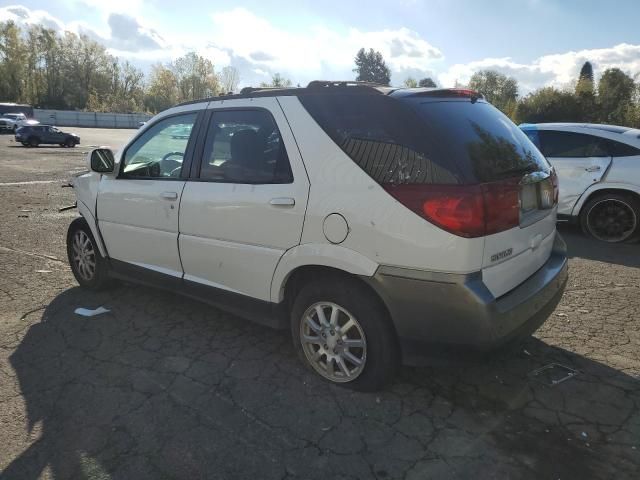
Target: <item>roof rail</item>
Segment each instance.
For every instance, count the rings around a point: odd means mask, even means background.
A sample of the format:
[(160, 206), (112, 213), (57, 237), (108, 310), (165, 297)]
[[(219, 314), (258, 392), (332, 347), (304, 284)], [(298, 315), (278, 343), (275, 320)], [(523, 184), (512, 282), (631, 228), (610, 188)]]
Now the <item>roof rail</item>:
[(340, 81), (318, 80), (310, 81), (306, 88), (332, 87), (364, 86), (365, 87), (389, 87), (389, 85), (385, 85), (380, 83), (363, 81)]

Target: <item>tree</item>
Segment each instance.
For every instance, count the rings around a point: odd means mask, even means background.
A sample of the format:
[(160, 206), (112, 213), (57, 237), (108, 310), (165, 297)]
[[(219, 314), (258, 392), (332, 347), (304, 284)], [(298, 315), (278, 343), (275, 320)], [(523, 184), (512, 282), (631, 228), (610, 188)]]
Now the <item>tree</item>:
[(580, 71), (579, 77), (575, 89), (575, 93), (582, 113), (581, 118), (585, 121), (591, 122), (598, 120), (598, 115), (597, 100), (595, 95), (593, 67), (591, 63), (587, 61), (583, 65)]
[(178, 101), (190, 101), (210, 97), (216, 95), (219, 90), (219, 81), (214, 69), (213, 63), (209, 60), (193, 52), (190, 52), (175, 60), (169, 64), (169, 68), (173, 73), (177, 81), (179, 97)]
[(469, 82), (469, 88), (477, 91), (483, 94), (488, 101), (501, 110), (506, 113), (514, 110), (518, 94), (518, 85), (516, 79), (492, 70), (484, 70), (473, 73)]
[(633, 109), (633, 102), (635, 90), (635, 85), (633, 79), (616, 67), (605, 71), (601, 77), (598, 84), (598, 96), (600, 107), (600, 121), (615, 124), (625, 124), (632, 113)]
[(436, 83), (429, 77), (428, 77), (421, 79), (418, 83), (419, 87), (433, 88), (437, 87)]
[(269, 88), (271, 87), (282, 88), (287, 88), (292, 86), (292, 83), (290, 79), (284, 78), (281, 74), (276, 72), (272, 75), (272, 79), (270, 83), (266, 82), (262, 82), (259, 86)]
[(524, 97), (518, 104), (515, 114), (515, 119), (516, 123), (566, 122), (577, 122), (581, 121), (581, 109), (576, 97), (572, 92), (561, 91), (553, 87), (545, 87)]
[(19, 28), (14, 22), (10, 21), (0, 25), (0, 98), (4, 98), (16, 101), (23, 101), (24, 87), (23, 81), (24, 81), (26, 66), (24, 62), (27, 49)]
[(153, 112), (159, 112), (171, 107), (178, 102), (178, 82), (174, 73), (167, 67), (160, 64), (154, 64), (152, 68), (150, 79), (148, 84), (144, 102), (147, 109)]
[(357, 53), (355, 60), (356, 67), (352, 70), (357, 73), (356, 81), (361, 81), (372, 82), (384, 85), (389, 85), (391, 76), (390, 71), (385, 62), (381, 53), (369, 48), (368, 52), (362, 47)]
[(410, 77), (408, 77), (404, 82), (404, 86), (408, 88), (414, 88), (418, 87), (418, 83), (414, 78)]
[(220, 80), (221, 88), (223, 93), (228, 93), (233, 92), (236, 90), (240, 80), (238, 71), (235, 67), (231, 66), (227, 66), (222, 69), (220, 76)]
[(593, 83), (594, 79), (593, 67), (591, 63), (587, 60), (583, 65), (580, 72), (579, 77), (580, 80), (585, 80), (589, 81)]

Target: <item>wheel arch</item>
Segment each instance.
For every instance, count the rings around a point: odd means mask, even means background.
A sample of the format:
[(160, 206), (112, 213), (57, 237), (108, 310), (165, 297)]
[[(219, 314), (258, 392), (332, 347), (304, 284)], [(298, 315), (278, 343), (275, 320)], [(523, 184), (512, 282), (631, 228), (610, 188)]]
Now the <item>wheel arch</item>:
[(357, 252), (339, 245), (325, 244), (303, 244), (289, 249), (282, 257), (276, 267), (271, 284), (271, 302), (276, 303), (283, 302), (285, 295), (285, 288), (292, 274), (302, 268), (311, 269), (316, 269), (335, 272), (353, 276), (360, 275), (370, 277), (374, 275), (379, 265), (370, 259)]
[(580, 218), (584, 206), (593, 198), (597, 196), (609, 193), (622, 194), (629, 194), (635, 197), (640, 202), (640, 186), (619, 183), (621, 184), (609, 184), (595, 185), (584, 193), (574, 207), (572, 214), (573, 217)]
[(90, 210), (81, 200), (77, 202), (79, 212), (81, 216), (85, 221), (88, 225), (95, 240), (97, 244), (99, 251), (103, 258), (107, 258), (107, 253), (105, 247), (102, 242), (102, 238), (99, 233), (96, 223), (95, 218), (92, 214)]

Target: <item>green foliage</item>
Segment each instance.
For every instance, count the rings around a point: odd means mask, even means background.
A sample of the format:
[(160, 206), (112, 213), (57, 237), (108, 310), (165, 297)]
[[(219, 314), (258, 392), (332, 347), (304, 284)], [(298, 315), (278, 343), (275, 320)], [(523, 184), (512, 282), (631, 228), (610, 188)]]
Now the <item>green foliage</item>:
[(429, 77), (427, 77), (422, 79), (418, 82), (418, 86), (421, 87), (432, 88), (436, 88), (437, 86), (435, 82)]
[(517, 81), (513, 78), (492, 70), (484, 70), (472, 74), (468, 87), (482, 93), (488, 101), (505, 113), (509, 110), (513, 111), (518, 94), (518, 86)]
[(581, 70), (579, 76), (579, 80), (586, 80), (591, 82), (592, 84), (594, 81), (594, 77), (593, 68), (592, 64), (588, 61), (586, 61), (581, 68)]
[(364, 81), (378, 83), (384, 85), (389, 85), (390, 81), (391, 73), (384, 60), (381, 53), (369, 48), (368, 52), (362, 47), (358, 52), (355, 58), (355, 62), (356, 68), (352, 69), (357, 74), (356, 81)]
[(411, 77), (408, 77), (404, 82), (404, 86), (408, 88), (414, 88), (418, 87), (418, 83), (417, 80)]
[(581, 108), (576, 96), (572, 92), (561, 91), (553, 87), (545, 87), (524, 97), (518, 104), (515, 114), (515, 123), (569, 122), (581, 122)]
[(285, 78), (279, 73), (273, 73), (272, 79), (270, 83), (266, 82), (263, 82), (259, 85), (262, 87), (268, 87), (287, 88), (292, 86), (291, 80)]
[(636, 89), (633, 79), (617, 68), (613, 68), (605, 71), (602, 75), (598, 84), (598, 96), (600, 107), (600, 115), (603, 122), (607, 123), (624, 125), (633, 115), (634, 106), (633, 102)]
[[(62, 35), (40, 25), (32, 25), (22, 30), (13, 22), (0, 23), (0, 100), (28, 103), (38, 107), (66, 109), (88, 109), (93, 111), (130, 112), (145, 110), (156, 112), (169, 107), (178, 102), (216, 95), (220, 89), (218, 77), (211, 61), (192, 52), (164, 66), (154, 66), (147, 86), (142, 71), (127, 62), (110, 55), (102, 45), (86, 36), (66, 32)], [(238, 80), (237, 73), (230, 79), (237, 85)]]

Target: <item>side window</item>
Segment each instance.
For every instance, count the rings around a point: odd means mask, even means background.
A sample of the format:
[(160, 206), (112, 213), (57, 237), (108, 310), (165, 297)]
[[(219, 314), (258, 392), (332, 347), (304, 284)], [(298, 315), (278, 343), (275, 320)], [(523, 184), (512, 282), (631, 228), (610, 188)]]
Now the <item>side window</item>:
[(128, 147), (125, 153), (121, 168), (120, 178), (179, 178), (183, 160), (191, 133), (196, 120), (197, 113), (191, 113), (169, 117), (160, 121), (147, 130)]
[(599, 137), (579, 133), (543, 130), (539, 132), (542, 149), (542, 153), (547, 157), (566, 158), (593, 157), (607, 157), (609, 154), (605, 140)]
[(273, 183), (292, 183), (293, 178), (286, 150), (278, 128), (271, 114), (265, 110), (229, 110), (214, 112), (208, 131), (199, 178), (205, 180), (232, 183), (266, 184)]
[(423, 123), (414, 111), (394, 100), (382, 95), (362, 95), (318, 94), (298, 97), (301, 103), (318, 124), (339, 147), (362, 169), (373, 179), (380, 184), (395, 183), (418, 184), (430, 184), (434, 183), (451, 184), (459, 183), (457, 169), (447, 157), (437, 150), (438, 146), (429, 141), (424, 131)]
[(640, 149), (627, 144), (611, 140), (608, 140), (610, 153), (614, 157), (639, 156), (640, 156)]

